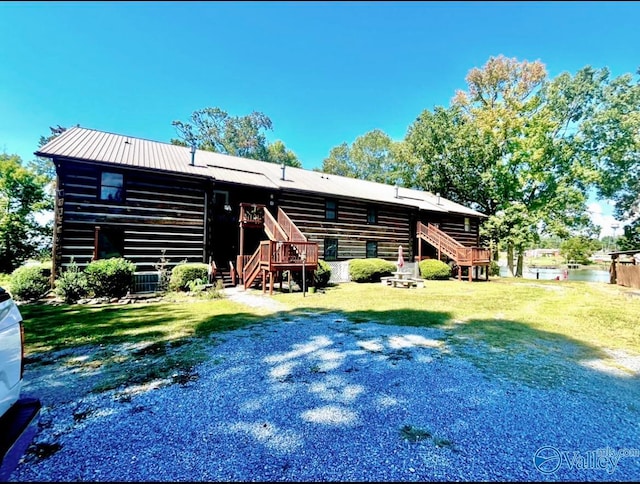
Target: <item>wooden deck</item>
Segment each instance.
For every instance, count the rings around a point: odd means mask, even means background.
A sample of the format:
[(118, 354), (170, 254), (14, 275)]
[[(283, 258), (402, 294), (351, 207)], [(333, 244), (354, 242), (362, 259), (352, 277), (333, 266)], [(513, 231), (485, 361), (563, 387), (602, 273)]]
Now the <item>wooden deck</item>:
[[(316, 272), (318, 265), (318, 244), (314, 242), (308, 242), (303, 233), (299, 230), (282, 209), (278, 208), (277, 219), (272, 215), (264, 205), (250, 204), (241, 204), (240, 229), (241, 253), (237, 258), (237, 269), (245, 289), (249, 287), (257, 281), (262, 283), (263, 292), (266, 292), (266, 283), (270, 284), (270, 294), (273, 294), (273, 286), (276, 278), (281, 280), (283, 272)], [(244, 254), (244, 228), (258, 228), (262, 228), (269, 239), (261, 241), (255, 252), (250, 256)]]

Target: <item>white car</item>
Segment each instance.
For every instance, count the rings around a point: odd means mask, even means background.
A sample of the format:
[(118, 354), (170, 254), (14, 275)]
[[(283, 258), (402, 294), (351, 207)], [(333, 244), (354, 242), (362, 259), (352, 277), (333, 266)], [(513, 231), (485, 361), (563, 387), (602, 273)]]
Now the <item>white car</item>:
[(24, 335), (23, 320), (19, 310), (8, 292), (0, 286), (0, 482), (6, 482), (18, 463), (34, 436), (36, 429), (41, 406), (40, 401), (33, 398), (21, 398), (24, 368)]

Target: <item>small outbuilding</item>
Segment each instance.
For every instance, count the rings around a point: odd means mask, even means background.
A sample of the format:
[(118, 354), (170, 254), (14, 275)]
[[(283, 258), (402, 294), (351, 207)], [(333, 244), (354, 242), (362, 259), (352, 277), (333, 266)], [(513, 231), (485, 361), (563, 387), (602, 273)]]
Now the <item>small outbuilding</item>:
[(634, 250), (618, 251), (610, 252), (611, 260), (610, 271), (610, 283), (640, 289), (640, 264), (637, 262), (640, 257), (640, 248)]

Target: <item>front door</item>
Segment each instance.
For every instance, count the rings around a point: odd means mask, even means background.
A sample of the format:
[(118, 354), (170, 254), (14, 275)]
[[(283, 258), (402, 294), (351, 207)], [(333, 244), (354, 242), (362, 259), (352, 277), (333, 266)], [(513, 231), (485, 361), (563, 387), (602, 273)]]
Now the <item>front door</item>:
[(216, 264), (219, 269), (225, 269), (229, 268), (229, 261), (235, 262), (238, 251), (238, 242), (239, 230), (238, 221), (239, 211), (238, 207), (233, 208), (230, 204), (228, 191), (214, 190), (212, 195), (213, 197), (212, 217), (213, 225), (213, 238), (212, 242), (213, 258)]

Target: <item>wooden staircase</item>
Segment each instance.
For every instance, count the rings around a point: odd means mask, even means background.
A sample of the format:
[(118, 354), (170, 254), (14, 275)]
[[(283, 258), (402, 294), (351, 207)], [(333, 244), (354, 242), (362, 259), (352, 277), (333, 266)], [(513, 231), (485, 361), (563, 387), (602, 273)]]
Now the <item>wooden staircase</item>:
[[(317, 269), (318, 257), (318, 244), (307, 239), (281, 208), (278, 208), (277, 220), (266, 207), (261, 207), (262, 213), (257, 213), (256, 206), (251, 204), (251, 223), (255, 224), (257, 220), (262, 219), (262, 227), (269, 240), (262, 240), (254, 253), (249, 257), (242, 255), (238, 256), (239, 273), (241, 277), (245, 290), (253, 285), (260, 283), (264, 293), (268, 282), (272, 295), (274, 280), (285, 271), (297, 272), (305, 270), (312, 272)], [(242, 228), (244, 212), (242, 203), (240, 222)]]
[(455, 239), (444, 232), (434, 225), (430, 223), (426, 225), (420, 222), (417, 223), (416, 237), (420, 240), (425, 241), (437, 249), (437, 256), (440, 261), (443, 254), (455, 262), (458, 267), (458, 279), (461, 280), (462, 268), (468, 267), (469, 281), (472, 281), (473, 267), (485, 267), (485, 275), (488, 280), (488, 267), (491, 262), (491, 253), (489, 249), (478, 247), (469, 247), (465, 246)]
[(215, 284), (220, 279), (224, 288), (229, 288), (235, 286), (232, 275), (232, 269), (230, 268), (228, 269), (220, 269), (217, 271)]

